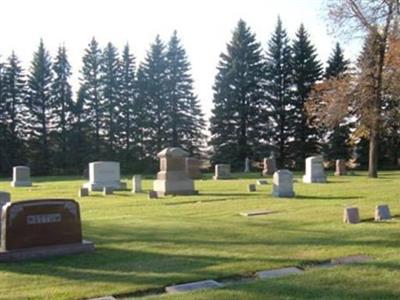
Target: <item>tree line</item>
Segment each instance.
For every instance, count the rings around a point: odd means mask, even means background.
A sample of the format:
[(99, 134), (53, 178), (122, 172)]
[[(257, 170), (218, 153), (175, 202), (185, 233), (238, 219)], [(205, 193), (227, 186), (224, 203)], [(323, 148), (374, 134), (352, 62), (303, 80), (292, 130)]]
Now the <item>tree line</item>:
[(157, 36), (140, 65), (136, 69), (136, 59), (126, 44), (121, 54), (111, 42), (102, 49), (94, 37), (90, 42), (83, 55), (83, 66), (80, 72), (79, 89), (75, 98), (70, 84), (71, 70), (65, 46), (60, 46), (53, 60), (42, 41), (34, 55), (28, 72), (24, 71), (16, 54), (12, 53), (10, 57), (0, 65), (0, 173), (9, 174), (12, 166), (20, 164), (29, 164), (34, 174), (64, 174), (82, 172), (88, 162), (96, 160), (118, 160), (125, 170), (145, 171), (153, 171), (157, 166), (156, 154), (167, 146), (180, 146), (196, 156), (202, 152), (204, 147), (204, 129), (205, 123), (198, 99), (193, 90), (193, 80), (190, 73), (191, 67), (184, 48), (175, 31), (167, 44)]
[[(226, 51), (221, 54), (214, 86), (214, 93), (210, 132), (211, 158), (214, 163), (221, 162), (231, 163), (236, 169), (242, 169), (246, 157), (259, 161), (273, 152), (277, 158), (278, 168), (303, 169), (306, 157), (314, 155), (323, 155), (326, 160), (332, 162), (337, 159), (344, 159), (350, 161), (354, 167), (369, 167), (371, 177), (376, 177), (377, 166), (394, 168), (398, 168), (400, 153), (400, 101), (398, 90), (388, 87), (389, 80), (383, 80), (383, 89), (377, 92), (376, 69), (379, 56), (378, 38), (376, 33), (366, 37), (365, 45), (355, 65), (345, 58), (342, 48), (337, 42), (324, 68), (304, 26), (300, 25), (293, 39), (290, 39), (279, 18), (276, 27), (264, 50), (254, 34), (244, 21), (240, 20), (227, 47)], [(386, 51), (384, 72), (394, 83), (400, 76), (400, 65), (387, 61)], [(352, 87), (345, 90), (346, 96), (341, 92), (345, 86), (327, 89), (321, 88), (339, 80)], [(390, 47), (392, 57), (400, 57), (400, 48)], [(379, 135), (379, 139), (371, 138), (372, 124), (380, 124), (373, 135)], [(375, 105), (377, 94), (381, 98), (379, 105)], [(348, 100), (350, 94), (352, 101)]]
[[(209, 158), (212, 163), (230, 163), (236, 171), (242, 169), (245, 158), (260, 160), (274, 152), (279, 168), (303, 169), (305, 157), (322, 153), (326, 160), (347, 159), (364, 168), (370, 161), (370, 142), (367, 113), (361, 114), (362, 101), (349, 103), (344, 95), (352, 94), (355, 99), (371, 99), (366, 95), (346, 88), (345, 82), (355, 88), (354, 76), (361, 79), (374, 64), (376, 39), (369, 37), (356, 65), (351, 65), (337, 43), (324, 67), (304, 26), (300, 25), (294, 37), (290, 39), (279, 17), (274, 31), (264, 48), (244, 20), (239, 21), (225, 51), (221, 53), (214, 84), (213, 106), (209, 128), (210, 136), (205, 135), (206, 123), (197, 97), (194, 92), (189, 59), (175, 31), (166, 45), (157, 35), (138, 68), (134, 57), (127, 44), (121, 52), (110, 42), (103, 49), (93, 37), (85, 50), (77, 94), (73, 95), (70, 82), (71, 70), (65, 46), (60, 46), (53, 60), (41, 40), (27, 73), (14, 52), (0, 66), (0, 172), (9, 175), (12, 165), (29, 164), (34, 174), (65, 174), (82, 172), (88, 162), (96, 160), (118, 160), (125, 171), (154, 172), (158, 166), (156, 154), (165, 147), (176, 146), (184, 148), (194, 156)], [(400, 126), (398, 93), (394, 88), (387, 94), (379, 112), (386, 125), (381, 127), (378, 162), (382, 165), (395, 166), (399, 157), (400, 141), (398, 137)], [(395, 63), (390, 63), (386, 73), (393, 80), (398, 70)], [(393, 46), (390, 56), (399, 57)], [(357, 91), (366, 91), (365, 86), (359, 85)], [(341, 79), (342, 85), (332, 86)], [(367, 80), (366, 86), (374, 85)]]

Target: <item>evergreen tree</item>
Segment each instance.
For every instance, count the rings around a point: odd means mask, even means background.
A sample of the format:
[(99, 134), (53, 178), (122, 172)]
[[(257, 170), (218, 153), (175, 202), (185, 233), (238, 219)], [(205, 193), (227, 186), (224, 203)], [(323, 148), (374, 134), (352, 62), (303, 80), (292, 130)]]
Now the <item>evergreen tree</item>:
[(4, 158), (1, 165), (7, 170), (10, 170), (14, 165), (21, 164), (26, 162), (23, 144), (24, 133), (26, 117), (25, 88), (25, 83), (23, 71), (19, 60), (13, 51), (4, 67), (2, 90), (3, 90), (2, 97), (4, 104), (4, 112), (2, 113), (5, 123), (6, 128), (3, 137), (2, 146), (3, 144)]
[(90, 140), (92, 145), (91, 160), (101, 159), (102, 155), (102, 122), (104, 119), (104, 111), (101, 102), (101, 92), (100, 88), (101, 86), (100, 79), (101, 73), (100, 69), (102, 58), (101, 51), (95, 38), (93, 38), (85, 51), (83, 58), (83, 66), (81, 72), (80, 84), (81, 94), (84, 98), (83, 109), (84, 113), (83, 116), (89, 120), (90, 132)]
[(282, 168), (289, 165), (290, 149), (290, 139), (293, 135), (293, 116), (294, 118), (293, 106), (291, 106), (292, 96), (292, 74), (291, 51), (289, 43), (289, 39), (280, 19), (279, 18), (273, 35), (268, 43), (268, 48), (266, 60), (266, 88), (268, 102), (270, 103), (272, 112), (270, 116), (272, 121), (271, 134), (271, 138), (277, 150), (277, 162), (279, 167)]
[(73, 103), (71, 86), (69, 82), (69, 79), (71, 75), (71, 67), (69, 63), (65, 46), (60, 46), (53, 65), (54, 79), (52, 84), (51, 95), (52, 124), (55, 130), (55, 150), (54, 165), (64, 171), (67, 167), (68, 162), (71, 162), (68, 156), (70, 152), (68, 148), (68, 135), (71, 128), (71, 120), (72, 116), (71, 112)]
[[(138, 90), (143, 106), (144, 115), (142, 116), (143, 128), (143, 133), (142, 133), (145, 152), (151, 162), (156, 162), (158, 152), (169, 146), (168, 135), (167, 131), (169, 119), (166, 92), (166, 63), (165, 46), (158, 35), (146, 55), (144, 62), (140, 66), (138, 72)], [(152, 168), (156, 167), (156, 163), (149, 166)]]
[[(324, 145), (324, 152), (327, 158), (332, 160), (341, 159), (349, 159), (351, 155), (351, 147), (349, 144), (349, 138), (351, 130), (350, 127), (349, 120), (344, 120), (327, 133), (327, 141)], [(348, 69), (349, 65), (349, 61), (344, 59), (344, 55), (339, 43), (337, 43), (333, 52), (327, 61), (327, 65), (324, 76), (327, 79), (331, 79), (345, 73)]]
[(199, 102), (193, 91), (193, 81), (190, 72), (190, 64), (188, 61), (186, 53), (175, 31), (170, 39), (166, 55), (167, 71), (167, 79), (166, 83), (167, 87), (166, 93), (167, 97), (169, 122), (168, 126), (169, 140), (169, 145), (181, 147), (187, 150), (192, 154), (200, 156), (202, 144), (204, 138), (202, 131), (205, 124)]
[(118, 134), (121, 146), (124, 153), (125, 163), (132, 166), (132, 162), (144, 156), (141, 152), (139, 155), (140, 148), (138, 144), (138, 140), (136, 139), (137, 123), (141, 121), (137, 118), (139, 114), (135, 106), (135, 102), (137, 98), (135, 71), (136, 70), (135, 57), (130, 52), (128, 43), (124, 48), (122, 56), (121, 66), (120, 87), (120, 108), (119, 120), (120, 128)]
[(5, 174), (8, 163), (8, 160), (6, 148), (7, 125), (6, 110), (6, 104), (3, 90), (4, 72), (4, 68), (3, 63), (0, 63), (0, 174)]
[(51, 115), (51, 88), (52, 78), (51, 59), (49, 54), (45, 48), (42, 39), (38, 49), (34, 54), (29, 75), (28, 76), (28, 95), (29, 117), (30, 121), (28, 125), (28, 135), (30, 139), (30, 156), (34, 173), (39, 174), (48, 174), (50, 170), (51, 156), (51, 152), (49, 144), (50, 125)]
[(291, 147), (291, 152), (296, 163), (296, 167), (301, 168), (304, 166), (305, 160), (308, 156), (320, 153), (320, 134), (316, 128), (310, 126), (305, 110), (305, 103), (314, 84), (321, 78), (322, 72), (322, 68), (321, 64), (317, 59), (317, 55), (315, 47), (311, 43), (308, 35), (302, 23), (292, 44), (293, 54), (293, 80), (295, 88), (293, 102), (295, 113), (293, 128), (294, 128), (294, 138)]
[(240, 20), (233, 34), (232, 40), (227, 46), (227, 53), (221, 54), (214, 86), (214, 106), (210, 123), (211, 139), (210, 144), (213, 148), (212, 162), (224, 162), (231, 163), (234, 168), (241, 168), (246, 157), (258, 159), (262, 157), (265, 150), (262, 143), (266, 136), (269, 124), (266, 118), (266, 102), (262, 84), (264, 73), (264, 66), (261, 47), (254, 35), (244, 21)]
[(106, 141), (107, 147), (107, 151), (106, 151), (108, 159), (115, 159), (117, 150), (116, 134), (119, 130), (117, 117), (120, 110), (120, 65), (118, 57), (118, 51), (112, 43), (108, 43), (103, 52), (102, 62), (100, 67), (101, 73), (100, 79), (102, 96), (101, 103), (101, 108), (104, 112), (103, 118), (104, 116), (103, 125), (104, 131), (107, 136)]

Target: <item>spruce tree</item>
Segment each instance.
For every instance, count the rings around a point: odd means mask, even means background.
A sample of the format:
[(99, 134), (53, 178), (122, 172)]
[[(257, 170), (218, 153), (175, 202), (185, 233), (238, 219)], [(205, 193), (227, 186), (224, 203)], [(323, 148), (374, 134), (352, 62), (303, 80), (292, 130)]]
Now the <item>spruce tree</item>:
[(257, 159), (261, 158), (265, 150), (262, 143), (268, 132), (269, 123), (266, 117), (266, 102), (262, 84), (264, 73), (264, 66), (261, 47), (256, 38), (244, 21), (240, 20), (227, 47), (227, 52), (221, 54), (214, 86), (214, 92), (212, 116), (210, 122), (211, 139), (210, 144), (213, 150), (212, 163), (231, 163), (235, 169), (241, 168), (246, 157)]
[(65, 46), (60, 46), (53, 65), (54, 78), (51, 90), (52, 96), (51, 94), (52, 125), (54, 128), (55, 140), (56, 138), (55, 144), (54, 165), (65, 172), (68, 164), (71, 160), (68, 156), (70, 152), (68, 148), (68, 136), (71, 129), (71, 120), (72, 116), (71, 112), (73, 103), (71, 86), (69, 82), (71, 74), (71, 67), (69, 63)]
[(296, 163), (297, 168), (302, 168), (307, 157), (311, 155), (315, 155), (320, 153), (320, 132), (309, 124), (305, 109), (305, 103), (314, 84), (321, 78), (322, 72), (322, 67), (320, 62), (318, 61), (315, 47), (311, 43), (309, 36), (302, 23), (292, 44), (293, 54), (293, 81), (295, 89), (292, 104), (294, 106), (295, 116), (293, 124), (294, 132), (294, 138), (291, 147), (291, 152)]
[(281, 19), (279, 17), (274, 33), (268, 43), (268, 48), (266, 58), (266, 83), (265, 87), (268, 101), (271, 107), (271, 112), (270, 117), (272, 121), (271, 134), (271, 138), (277, 150), (277, 162), (279, 167), (282, 168), (289, 165), (290, 149), (290, 139), (293, 135), (293, 125), (294, 111), (291, 105), (292, 97), (292, 74), (291, 49), (286, 31), (282, 25)]
[(7, 156), (6, 145), (7, 127), (6, 108), (6, 104), (4, 95), (3, 91), (4, 71), (3, 63), (0, 63), (0, 174), (5, 174), (5, 173), (7, 169), (8, 163), (9, 160)]
[[(324, 145), (324, 152), (327, 158), (332, 160), (341, 159), (348, 159), (351, 154), (351, 147), (349, 144), (349, 138), (351, 130), (350, 127), (349, 120), (344, 120), (327, 133), (327, 141)], [(344, 74), (348, 69), (349, 65), (349, 61), (344, 59), (344, 55), (339, 43), (337, 43), (332, 53), (327, 62), (327, 68), (326, 66), (324, 77), (327, 79), (331, 79), (339, 76)]]
[(125, 164), (129, 164), (131, 168), (134, 162), (134, 161), (143, 157), (143, 154), (139, 154), (140, 148), (136, 139), (137, 123), (141, 121), (137, 118), (139, 114), (135, 106), (135, 102), (137, 98), (135, 71), (136, 70), (135, 59), (134, 55), (130, 51), (129, 45), (124, 46), (121, 63), (120, 78), (120, 110), (119, 119), (120, 129), (118, 135), (123, 154), (125, 160)]
[(104, 111), (101, 102), (101, 85), (100, 80), (101, 72), (100, 68), (102, 59), (101, 51), (95, 38), (93, 38), (86, 49), (83, 58), (83, 66), (81, 72), (80, 84), (81, 94), (84, 98), (83, 108), (84, 112), (83, 116), (89, 120), (90, 132), (90, 138), (92, 146), (91, 156), (91, 160), (101, 159), (103, 149), (101, 145), (103, 140), (102, 135), (102, 122), (104, 119)]
[(204, 137), (202, 131), (205, 124), (199, 102), (193, 91), (193, 81), (190, 72), (190, 65), (185, 50), (182, 46), (175, 30), (170, 40), (166, 55), (167, 70), (166, 93), (167, 97), (169, 122), (168, 121), (169, 144), (173, 146), (181, 147), (187, 150), (193, 155), (200, 156)]
[(51, 128), (50, 120), (52, 119), (51, 112), (51, 88), (52, 78), (51, 59), (49, 54), (45, 48), (42, 40), (41, 39), (38, 50), (34, 54), (28, 78), (28, 98), (29, 114), (28, 135), (30, 138), (30, 158), (32, 163), (33, 171), (37, 174), (48, 174), (50, 171), (51, 155), (52, 155), (49, 143), (50, 128)]
[[(167, 130), (169, 121), (168, 110), (168, 106), (166, 94), (166, 63), (165, 46), (158, 35), (154, 43), (150, 46), (150, 50), (147, 53), (145, 59), (141, 64), (138, 71), (138, 93), (143, 105), (143, 114), (142, 118), (143, 126), (143, 141), (146, 155), (150, 162), (156, 162), (157, 158), (157, 153), (166, 147), (170, 146), (168, 139), (168, 134)], [(150, 167), (154, 168), (157, 164), (152, 164)]]
[(3, 117), (6, 125), (6, 130), (4, 135), (2, 144), (4, 149), (4, 153), (7, 158), (6, 160), (2, 162), (2, 166), (10, 170), (13, 165), (26, 163), (23, 140), (25, 135), (25, 125), (28, 120), (26, 117), (25, 88), (25, 80), (20, 61), (13, 51), (4, 66), (3, 83), (3, 89), (2, 98), (5, 106), (4, 107)]
[(108, 43), (103, 52), (102, 62), (100, 67), (101, 73), (100, 79), (102, 96), (101, 101), (101, 108), (103, 111), (103, 118), (102, 126), (106, 135), (106, 142), (107, 148), (106, 155), (108, 159), (115, 159), (117, 154), (117, 147), (116, 134), (119, 130), (117, 117), (120, 110), (120, 65), (118, 57), (118, 51), (112, 43)]

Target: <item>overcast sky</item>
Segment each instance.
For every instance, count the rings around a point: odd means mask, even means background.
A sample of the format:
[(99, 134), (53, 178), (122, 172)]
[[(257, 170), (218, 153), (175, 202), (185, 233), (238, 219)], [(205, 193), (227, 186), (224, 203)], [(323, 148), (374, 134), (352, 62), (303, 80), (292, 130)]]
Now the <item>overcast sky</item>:
[[(166, 42), (175, 28), (182, 41), (192, 65), (192, 72), (195, 83), (195, 90), (198, 95), (204, 111), (208, 117), (212, 104), (212, 87), (220, 52), (225, 50), (226, 44), (231, 38), (232, 32), (240, 18), (246, 21), (264, 47), (276, 25), (279, 14), (291, 38), (303, 22), (318, 52), (320, 60), (326, 61), (336, 41), (335, 37), (328, 35), (322, 0), (149, 0), (1, 0), (0, 37), (0, 54), (4, 60), (14, 49), (22, 61), (25, 68), (29, 66), (33, 53), (37, 48), (40, 38), (43, 38), (45, 45), (53, 57), (59, 44), (65, 43), (73, 70), (73, 86), (76, 91), (83, 52), (91, 38), (95, 36), (103, 47), (109, 40), (120, 49), (128, 42), (138, 61), (142, 59), (158, 33)], [(350, 43), (340, 40), (348, 57), (354, 58), (359, 49), (358, 43)]]

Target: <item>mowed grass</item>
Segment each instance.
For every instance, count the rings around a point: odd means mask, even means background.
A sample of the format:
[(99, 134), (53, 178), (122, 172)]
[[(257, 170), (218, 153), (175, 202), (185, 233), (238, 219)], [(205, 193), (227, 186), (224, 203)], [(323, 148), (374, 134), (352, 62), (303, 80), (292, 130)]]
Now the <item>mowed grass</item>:
[[(358, 254), (369, 255), (375, 259), (371, 262), (328, 269), (313, 269), (300, 276), (292, 276), (227, 287), (222, 289), (196, 292), (182, 295), (166, 295), (149, 298), (154, 299), (400, 299), (400, 172), (380, 172), (380, 179), (368, 179), (365, 173), (359, 172), (356, 176), (338, 177), (329, 176), (329, 184), (302, 184), (299, 175), (295, 184), (296, 199), (280, 199), (271, 197), (271, 177), (267, 186), (257, 186), (258, 192), (247, 193), (247, 185), (259, 178), (258, 174), (236, 174), (240, 179), (214, 181), (209, 179), (196, 181), (196, 187), (201, 194), (197, 196), (180, 196), (148, 201), (146, 193), (133, 195), (128, 191), (117, 191), (114, 195), (103, 197), (99, 192), (78, 200), (77, 192), (84, 179), (62, 177), (34, 178), (33, 188), (11, 188), (8, 180), (0, 180), (0, 190), (11, 192), (13, 201), (42, 198), (74, 198), (80, 202), (84, 238), (96, 243), (95, 253), (56, 258), (41, 261), (0, 264), (0, 299), (82, 299), (115, 294), (119, 295), (152, 288), (159, 288), (171, 284), (250, 273), (260, 270), (290, 266), (307, 266), (311, 263), (341, 256)], [(366, 221), (356, 225), (347, 225), (342, 223), (343, 208), (349, 205), (359, 206), (362, 219), (373, 218), (375, 204), (388, 203), (395, 218), (388, 222), (377, 223)], [(238, 212), (270, 209), (272, 214), (249, 218), (239, 216)], [(144, 189), (149, 191), (153, 180), (144, 180)]]

